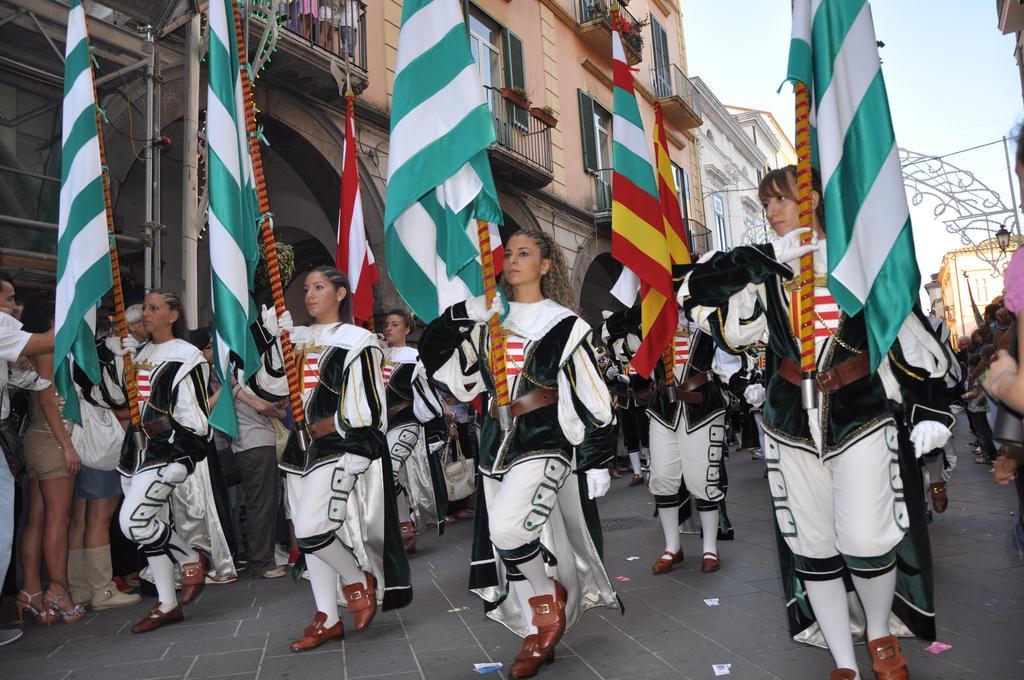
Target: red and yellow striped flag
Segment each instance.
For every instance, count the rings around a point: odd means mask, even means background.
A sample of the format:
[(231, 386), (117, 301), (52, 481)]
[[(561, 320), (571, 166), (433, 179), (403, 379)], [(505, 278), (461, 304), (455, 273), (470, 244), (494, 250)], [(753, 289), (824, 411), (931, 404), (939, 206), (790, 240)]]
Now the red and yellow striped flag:
[(672, 171), (672, 165), (668, 151), (661, 104), (657, 102), (656, 107), (654, 138), (659, 195), (663, 217), (668, 250), (672, 265), (691, 264), (691, 256), (676, 186)]
[(676, 304), (672, 287), (671, 262), (665, 231), (665, 220), (641, 118), (635, 95), (633, 75), (626, 61), (619, 33), (617, 29), (612, 36), (614, 85), (612, 212), (612, 255), (640, 279), (642, 343), (630, 363), (641, 376), (649, 376), (665, 348), (670, 345), (677, 323)]

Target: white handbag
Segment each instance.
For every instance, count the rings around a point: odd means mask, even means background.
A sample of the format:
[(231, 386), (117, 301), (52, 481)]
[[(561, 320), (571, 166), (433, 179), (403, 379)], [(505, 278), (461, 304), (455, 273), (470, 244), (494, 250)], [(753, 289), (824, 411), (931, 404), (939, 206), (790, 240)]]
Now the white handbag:
[(83, 465), (97, 470), (110, 471), (116, 468), (119, 458), (125, 431), (111, 409), (96, 407), (84, 399), (79, 400), (83, 425), (73, 424), (70, 434), (72, 442), (81, 459)]
[(476, 489), (476, 468), (474, 459), (463, 456), (458, 438), (447, 447), (443, 461), (443, 467), (449, 501), (455, 501), (464, 499), (474, 493)]

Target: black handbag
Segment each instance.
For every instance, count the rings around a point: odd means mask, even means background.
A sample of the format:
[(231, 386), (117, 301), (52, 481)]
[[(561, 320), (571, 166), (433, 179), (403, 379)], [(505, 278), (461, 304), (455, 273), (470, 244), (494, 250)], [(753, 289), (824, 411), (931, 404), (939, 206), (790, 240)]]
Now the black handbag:
[(19, 388), (12, 389), (4, 387), (10, 402), (10, 415), (5, 419), (0, 421), (0, 442), (9, 468), (13, 477), (17, 480), (24, 468), (24, 452), (23, 435), (27, 431), (31, 417), (29, 407), (29, 401), (31, 397), (27, 391)]

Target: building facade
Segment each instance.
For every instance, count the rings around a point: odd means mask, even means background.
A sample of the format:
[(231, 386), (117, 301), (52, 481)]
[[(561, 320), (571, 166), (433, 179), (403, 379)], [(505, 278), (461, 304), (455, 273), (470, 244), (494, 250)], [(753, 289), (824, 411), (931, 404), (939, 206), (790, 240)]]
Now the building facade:
[[(610, 258), (612, 72), (610, 2), (603, 0), (465, 0), (464, 6), (471, 45), (491, 107), (497, 141), (489, 150), (505, 221), (503, 237), (520, 228), (540, 228), (554, 235), (569, 263), (581, 311), (593, 323), (614, 303), (609, 291), (621, 267)], [(337, 74), (358, 92), (356, 114), (364, 219), (383, 282), (375, 295), (378, 313), (401, 303), (386, 274), (383, 221), (388, 157), (389, 115), (402, 7), (401, 0), (314, 0), (302, 3), (259, 0), (242, 4), (245, 41), (252, 60), (272, 50), (255, 83), (255, 100), (263, 138), (263, 164), (277, 238), (294, 247), (297, 272), (335, 260), (344, 116)], [(205, 90), (199, 20), (189, 13), (190, 3), (176, 1), (104, 0), (110, 11), (89, 21), (100, 65), (97, 72), (111, 177), (115, 222), (124, 234), (122, 259), (133, 282), (181, 289), (192, 302), (191, 325), (209, 320), (209, 259), (204, 235), (203, 166)], [(52, 281), (59, 168), (59, 108), (62, 70), (59, 55), (46, 44), (63, 45), (67, 7), (56, 0), (13, 0), (0, 6), (0, 55), (23, 65), (15, 72), (0, 72), (0, 88), (15, 101), (0, 132), (0, 191), (24, 197), (20, 204), (3, 203), (3, 227), (32, 223), (32, 239), (0, 238), (0, 265), (41, 284)], [(620, 8), (630, 27), (623, 43), (637, 74), (638, 99), (647, 134), (652, 132), (656, 102), (663, 108), (671, 159), (680, 185), (680, 200), (698, 250), (703, 233), (703, 204), (693, 179), (697, 173), (696, 129), (702, 124), (701, 103), (687, 75), (685, 39), (678, 0), (633, 0)], [(301, 310), (300, 279), (287, 290), (288, 306)], [(148, 143), (163, 135), (171, 140), (168, 149)], [(37, 71), (49, 75), (42, 88)], [(44, 154), (34, 152), (48, 139)]]
[(1017, 0), (996, 0), (998, 23), (998, 28), (1003, 35), (1015, 34), (1015, 42), (1013, 56), (1019, 69), (1022, 95), (1024, 99), (1024, 4)]
[[(748, 234), (763, 232), (764, 218), (757, 192), (758, 183), (769, 167), (768, 158), (750, 133), (698, 76), (691, 79), (700, 97), (704, 122), (697, 134), (698, 160), (700, 171), (700, 199), (714, 248), (723, 250), (749, 241)], [(771, 134), (764, 125), (762, 136)]]
[[(983, 314), (985, 307), (1003, 293), (1003, 275), (995, 271), (991, 265), (980, 257), (974, 246), (947, 252), (944, 256), (935, 280), (941, 287), (941, 312), (950, 330), (951, 341), (955, 343), (957, 338), (969, 336), (978, 326), (974, 313)], [(993, 256), (998, 252), (998, 245), (992, 240), (979, 245), (984, 249), (988, 249)], [(1008, 259), (1002, 261), (1004, 266)]]

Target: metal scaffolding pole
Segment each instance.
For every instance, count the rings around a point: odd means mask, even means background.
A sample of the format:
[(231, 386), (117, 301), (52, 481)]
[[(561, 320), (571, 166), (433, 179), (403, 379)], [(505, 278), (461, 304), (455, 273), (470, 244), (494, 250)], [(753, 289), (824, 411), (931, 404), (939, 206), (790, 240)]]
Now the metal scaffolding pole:
[(191, 329), (198, 326), (198, 243), (201, 217), (198, 213), (198, 128), (200, 79), (199, 74), (201, 18), (197, 11), (186, 25), (184, 76), (184, 127), (182, 151), (182, 258), (181, 262), (182, 296), (186, 320)]
[(144, 286), (147, 291), (153, 288), (152, 260), (153, 256), (153, 235), (152, 231), (153, 215), (153, 152), (152, 137), (154, 114), (154, 75), (155, 49), (151, 29), (146, 35), (145, 49), (149, 60), (145, 68), (146, 92), (145, 128), (147, 136), (144, 149), (145, 186), (144, 193), (144, 208), (145, 222), (143, 226), (143, 236), (145, 244), (144, 253)]
[(153, 284), (155, 288), (162, 288), (162, 269), (163, 265), (162, 252), (162, 240), (164, 229), (162, 219), (161, 180), (162, 158), (162, 145), (155, 142), (160, 139), (162, 132), (162, 72), (158, 49), (154, 43), (154, 106), (152, 126), (149, 139), (149, 144), (153, 158), (153, 206), (152, 227), (154, 243), (153, 264)]

